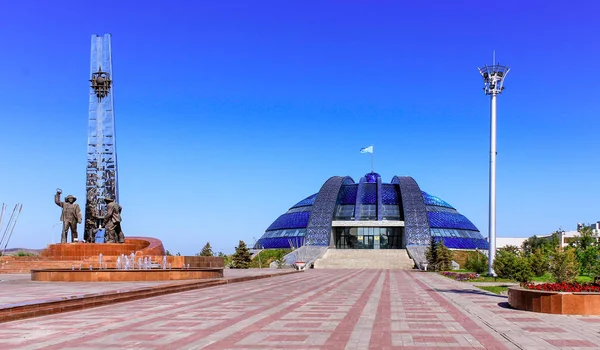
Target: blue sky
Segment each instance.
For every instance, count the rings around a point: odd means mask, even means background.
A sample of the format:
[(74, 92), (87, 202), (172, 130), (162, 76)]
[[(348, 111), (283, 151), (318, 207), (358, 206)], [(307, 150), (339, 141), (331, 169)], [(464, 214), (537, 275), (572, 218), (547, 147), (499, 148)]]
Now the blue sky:
[(196, 254), (208, 240), (217, 251), (232, 252), (241, 238), (251, 245), (280, 214), (298, 201), (316, 192), (331, 175), (351, 175), (356, 181), (371, 169), (369, 155), (359, 154), (359, 148), (375, 144), (375, 169), (388, 182), (395, 175), (413, 175), (422, 189), (451, 203), (487, 236), (489, 136), (489, 102), (476, 67), (491, 63), (494, 49), (499, 62), (511, 66), (498, 107), (498, 235), (507, 237), (549, 233), (559, 227), (574, 229), (577, 223), (600, 220), (597, 200), (600, 145), (597, 140), (600, 72), (594, 68), (600, 51), (596, 43), (600, 34), (600, 2), (584, 1), (556, 4), (545, 1), (504, 1), (493, 7), (472, 1), (166, 1), (152, 5), (139, 1), (60, 1), (1, 1), (0, 25), (2, 81), (0, 93), (0, 203), (23, 203), (23, 211), (9, 247), (41, 248), (60, 239), (59, 210), (52, 198), (56, 187), (84, 199), (90, 35), (109, 33), (113, 35), (115, 113), (117, 118), (120, 192), (125, 235), (159, 237), (172, 253)]

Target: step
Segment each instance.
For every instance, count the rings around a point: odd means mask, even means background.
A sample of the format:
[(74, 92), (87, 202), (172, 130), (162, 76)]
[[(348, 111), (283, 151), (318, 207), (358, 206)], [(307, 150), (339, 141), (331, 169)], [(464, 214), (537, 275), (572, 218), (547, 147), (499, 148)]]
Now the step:
[(390, 249), (382, 250), (350, 249), (329, 249), (322, 258), (316, 261), (314, 265), (315, 268), (358, 268), (389, 269), (412, 269), (414, 266), (414, 262), (408, 255), (407, 251), (403, 249), (395, 250)]

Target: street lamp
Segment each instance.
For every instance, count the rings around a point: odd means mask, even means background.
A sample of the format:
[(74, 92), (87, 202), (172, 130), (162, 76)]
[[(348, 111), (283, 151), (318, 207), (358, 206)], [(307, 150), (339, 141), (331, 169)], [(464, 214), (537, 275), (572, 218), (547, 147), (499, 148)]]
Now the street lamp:
[(508, 66), (503, 66), (495, 62), (495, 54), (492, 66), (487, 65), (482, 68), (477, 68), (484, 80), (484, 88), (485, 94), (491, 96), (491, 117), (490, 140), (490, 162), (489, 189), (490, 193), (489, 198), (489, 242), (488, 275), (495, 276), (493, 268), (493, 263), (496, 251), (496, 152), (496, 96), (502, 93), (504, 89), (503, 82), (509, 70)]

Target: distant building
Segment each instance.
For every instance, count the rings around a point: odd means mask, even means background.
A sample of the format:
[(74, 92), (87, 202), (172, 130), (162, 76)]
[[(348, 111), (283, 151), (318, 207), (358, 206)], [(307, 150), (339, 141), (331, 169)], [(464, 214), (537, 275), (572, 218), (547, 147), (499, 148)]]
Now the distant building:
[[(568, 246), (571, 243), (575, 241), (575, 240), (580, 234), (579, 230), (583, 229), (585, 227), (591, 227), (594, 233), (599, 234), (600, 232), (600, 221), (587, 226), (581, 223), (577, 223), (577, 230), (573, 231), (559, 231), (559, 240), (562, 247)], [(514, 246), (521, 247), (524, 241), (530, 237), (497, 237), (496, 242), (497, 248), (502, 248), (510, 245)], [(535, 235), (539, 238), (552, 239), (552, 234), (547, 234), (545, 235)]]

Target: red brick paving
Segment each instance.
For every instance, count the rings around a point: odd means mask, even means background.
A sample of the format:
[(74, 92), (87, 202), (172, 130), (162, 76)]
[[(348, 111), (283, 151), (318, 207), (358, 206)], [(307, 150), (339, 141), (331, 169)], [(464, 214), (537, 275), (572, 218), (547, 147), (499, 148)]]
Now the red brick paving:
[(506, 297), (483, 293), (468, 284), (450, 280), (437, 274), (391, 270), (310, 270), (303, 273), (173, 294), (86, 310), (5, 323), (0, 326), (0, 349), (108, 349), (125, 348), (150, 349), (428, 349), (545, 349), (600, 348), (599, 317), (579, 317), (535, 314), (503, 307)]

